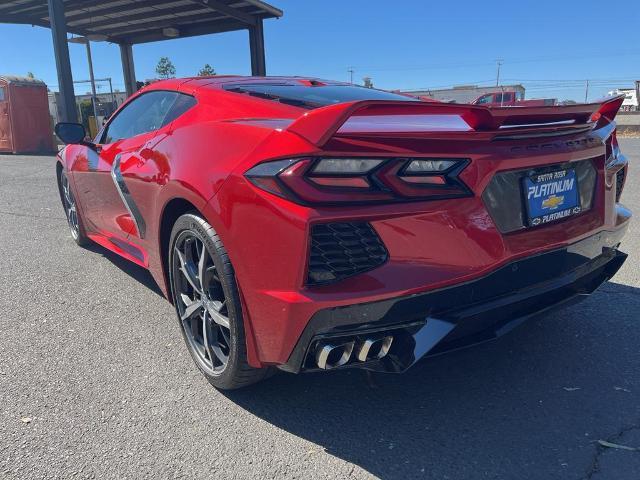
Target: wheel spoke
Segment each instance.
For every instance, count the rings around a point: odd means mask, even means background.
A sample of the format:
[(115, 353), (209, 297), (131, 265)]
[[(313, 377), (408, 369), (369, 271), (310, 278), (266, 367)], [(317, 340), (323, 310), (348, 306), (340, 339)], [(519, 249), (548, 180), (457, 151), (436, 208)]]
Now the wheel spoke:
[(182, 252), (176, 246), (175, 251), (179, 259), (180, 265), (180, 270), (195, 292), (199, 294), (203, 294), (198, 284), (198, 279), (194, 278), (188, 267), (184, 253)]
[(181, 320), (184, 321), (190, 318), (203, 307), (202, 302), (196, 300), (189, 303), (184, 299), (190, 300), (186, 295), (182, 294), (181, 296), (184, 303), (185, 303), (186, 307), (184, 311), (181, 316)]
[(224, 339), (228, 348), (229, 344), (230, 346), (230, 334), (229, 330), (222, 328), (221, 327), (220, 332)]
[(200, 325), (201, 319), (198, 317), (193, 317), (189, 322), (189, 328), (191, 332), (191, 335), (194, 340), (197, 347), (202, 353), (207, 349), (205, 349), (202, 337), (202, 330)]
[(74, 204), (70, 191), (69, 186), (67, 183), (64, 188), (64, 195), (68, 205), (72, 205)]
[(203, 242), (201, 245), (201, 250), (198, 263), (198, 278), (200, 286), (200, 291), (205, 292), (206, 291), (204, 282), (206, 270), (205, 271), (206, 257), (206, 248)]
[(202, 331), (205, 349), (213, 366), (215, 366), (214, 359), (215, 353), (212, 348), (212, 344), (215, 340), (215, 335), (213, 331), (210, 319), (208, 318), (208, 314), (205, 312), (203, 316), (203, 326)]
[(208, 313), (211, 317), (212, 321), (218, 325), (227, 329), (231, 328), (230, 327), (229, 322), (229, 318), (222, 314), (221, 311), (227, 301), (222, 302), (213, 300), (207, 300), (205, 305)]
[(228, 354), (225, 353), (225, 349), (228, 353), (228, 344), (223, 344), (224, 340), (225, 341), (223, 333), (224, 329), (219, 327), (215, 329), (214, 328), (215, 342), (211, 342), (211, 351), (217, 359), (219, 364), (225, 365), (228, 360)]

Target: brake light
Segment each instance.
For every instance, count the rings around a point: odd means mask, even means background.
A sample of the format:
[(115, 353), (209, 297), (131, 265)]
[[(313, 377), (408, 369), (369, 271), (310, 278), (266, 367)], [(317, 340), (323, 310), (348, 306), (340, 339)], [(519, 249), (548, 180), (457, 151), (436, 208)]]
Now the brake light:
[(385, 202), (390, 202), (452, 198), (468, 196), (471, 192), (458, 176), (469, 162), (467, 159), (435, 158), (423, 158), (310, 157), (304, 158), (280, 160), (259, 164), (246, 172), (245, 176), (258, 188), (302, 204), (327, 204)]

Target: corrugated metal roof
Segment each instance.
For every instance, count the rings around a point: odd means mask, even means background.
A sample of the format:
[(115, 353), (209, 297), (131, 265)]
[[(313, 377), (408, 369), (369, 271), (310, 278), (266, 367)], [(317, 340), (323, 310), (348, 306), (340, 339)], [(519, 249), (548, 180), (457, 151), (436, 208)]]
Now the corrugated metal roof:
[(0, 80), (8, 84), (12, 84), (13, 83), (18, 84), (35, 85), (39, 85), (46, 86), (46, 84), (42, 81), (34, 78), (22, 76), (10, 75), (6, 75), (0, 74)]
[[(134, 44), (169, 39), (177, 32), (179, 37), (183, 37), (245, 29), (263, 19), (282, 16), (282, 11), (260, 0), (64, 0), (65, 12), (68, 32), (84, 36), (100, 36), (111, 42)], [(47, 0), (11, 0), (0, 3), (0, 23), (14, 23), (29, 24), (49, 27)]]

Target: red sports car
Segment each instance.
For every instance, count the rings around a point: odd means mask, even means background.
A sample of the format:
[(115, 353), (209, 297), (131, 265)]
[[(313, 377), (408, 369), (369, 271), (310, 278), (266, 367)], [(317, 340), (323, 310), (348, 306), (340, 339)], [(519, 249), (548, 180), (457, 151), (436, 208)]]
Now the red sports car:
[(618, 270), (627, 256), (617, 249), (632, 215), (620, 202), (628, 164), (617, 145), (614, 118), (623, 98), (618, 97), (590, 105), (508, 108), (421, 102), (402, 95), (335, 82), (305, 78), (216, 77), (167, 80), (150, 85), (131, 97), (90, 142), (80, 124), (58, 123), (56, 133), (68, 145), (60, 152), (56, 176), (73, 238), (82, 246), (91, 240), (149, 270), (165, 296), (173, 302), (188, 349), (200, 370), (216, 388), (237, 388), (262, 379), (275, 368), (296, 372), (356, 367), (385, 372), (402, 372), (422, 357), (495, 338), (530, 316), (588, 295)]

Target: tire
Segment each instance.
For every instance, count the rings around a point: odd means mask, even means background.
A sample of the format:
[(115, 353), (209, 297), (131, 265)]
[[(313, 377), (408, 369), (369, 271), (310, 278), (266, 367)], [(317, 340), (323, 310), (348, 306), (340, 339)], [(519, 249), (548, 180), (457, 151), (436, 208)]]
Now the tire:
[(168, 252), (168, 265), (172, 298), (180, 327), (189, 352), (201, 372), (214, 387), (223, 390), (242, 388), (262, 380), (270, 374), (270, 368), (257, 369), (250, 366), (247, 361), (246, 342), (241, 304), (234, 271), (225, 248), (215, 231), (197, 212), (182, 215), (176, 220), (171, 233)]
[(78, 246), (85, 247), (92, 243), (86, 234), (81, 214), (77, 207), (77, 203), (74, 196), (66, 173), (64, 169), (59, 168), (57, 178), (60, 197), (72, 238)]

